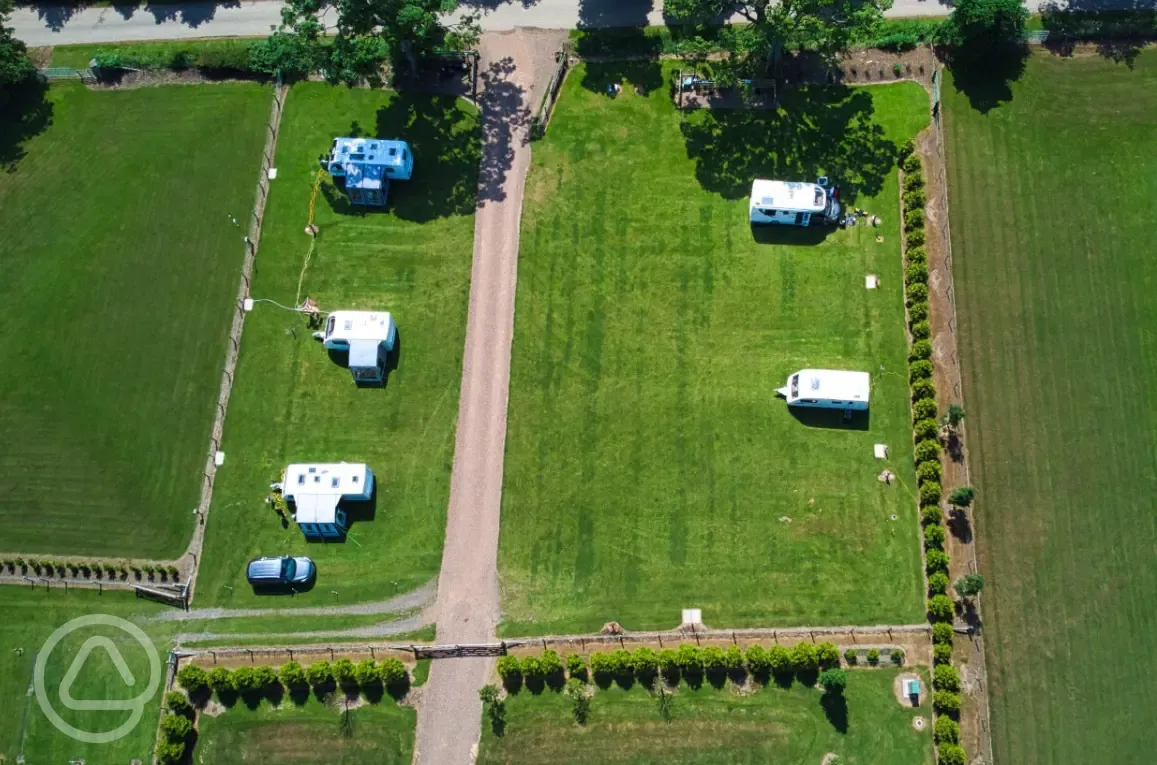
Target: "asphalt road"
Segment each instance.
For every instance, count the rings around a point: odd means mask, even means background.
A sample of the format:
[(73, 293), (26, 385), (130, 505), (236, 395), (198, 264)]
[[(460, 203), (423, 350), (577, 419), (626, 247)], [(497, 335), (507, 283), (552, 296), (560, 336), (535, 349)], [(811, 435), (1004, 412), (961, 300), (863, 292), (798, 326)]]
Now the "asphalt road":
[[(266, 36), (279, 22), (282, 3), (276, 0), (254, 0), (245, 2), (126, 5), (82, 9), (44, 4), (15, 9), (10, 20), (18, 38), (33, 46), (217, 37)], [(502, 3), (487, 0), (478, 7), (486, 12), (481, 24), (485, 31), (508, 31), (518, 27), (534, 27), (548, 29), (569, 29), (579, 27), (615, 27), (663, 24), (662, 0), (538, 0), (526, 0)], [(896, 0), (887, 15), (894, 17), (946, 16), (951, 8), (940, 0)]]

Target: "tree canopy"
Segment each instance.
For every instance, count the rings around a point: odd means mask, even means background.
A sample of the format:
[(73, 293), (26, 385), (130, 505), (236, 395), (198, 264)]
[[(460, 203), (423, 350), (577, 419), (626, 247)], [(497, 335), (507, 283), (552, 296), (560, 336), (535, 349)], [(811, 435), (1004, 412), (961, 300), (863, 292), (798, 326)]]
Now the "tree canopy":
[(785, 48), (797, 47), (817, 52), (825, 59), (831, 60), (848, 47), (855, 38), (871, 31), (891, 6), (893, 0), (667, 0), (664, 11), (680, 23), (701, 26), (712, 24), (738, 16), (750, 24), (728, 37), (730, 53), (752, 68), (762, 63), (776, 65)]
[(12, 8), (12, 0), (0, 0), (0, 106), (5, 105), (11, 96), (13, 90), (35, 77), (36, 69), (27, 54), (27, 49), (24, 43), (13, 36), (14, 29), (6, 25)]
[(949, 29), (959, 46), (997, 47), (1020, 44), (1030, 12), (1020, 0), (959, 0), (955, 5), (949, 21)]

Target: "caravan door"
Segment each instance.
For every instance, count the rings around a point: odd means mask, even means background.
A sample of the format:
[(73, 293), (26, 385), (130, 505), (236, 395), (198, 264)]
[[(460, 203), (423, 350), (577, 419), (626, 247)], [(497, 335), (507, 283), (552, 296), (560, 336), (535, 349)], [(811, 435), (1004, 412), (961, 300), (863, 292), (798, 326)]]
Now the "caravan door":
[(810, 225), (810, 219), (811, 213), (801, 213), (797, 215), (797, 224), (805, 227)]

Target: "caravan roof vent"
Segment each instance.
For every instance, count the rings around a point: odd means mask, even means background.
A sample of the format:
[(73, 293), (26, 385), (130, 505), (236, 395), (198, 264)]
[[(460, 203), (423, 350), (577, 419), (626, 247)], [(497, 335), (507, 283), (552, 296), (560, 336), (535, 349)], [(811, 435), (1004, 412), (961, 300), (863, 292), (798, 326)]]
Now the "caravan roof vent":
[(819, 377), (813, 377), (810, 382), (810, 386), (812, 390), (818, 390), (820, 387), (821, 381)]

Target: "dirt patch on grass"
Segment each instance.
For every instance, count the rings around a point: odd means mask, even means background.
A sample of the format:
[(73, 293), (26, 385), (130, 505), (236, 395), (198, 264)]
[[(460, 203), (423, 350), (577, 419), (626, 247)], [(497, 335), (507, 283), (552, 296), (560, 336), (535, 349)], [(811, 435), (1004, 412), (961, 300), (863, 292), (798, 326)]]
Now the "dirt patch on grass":
[(876, 49), (861, 49), (848, 52), (841, 63), (842, 81), (847, 84), (856, 83), (862, 84), (869, 83), (876, 84), (912, 80), (930, 84), (934, 61), (931, 49), (922, 46), (911, 50), (897, 53)]
[(199, 715), (206, 715), (212, 717), (216, 717), (228, 711), (227, 707), (212, 699), (210, 699), (205, 705), (198, 710)]

